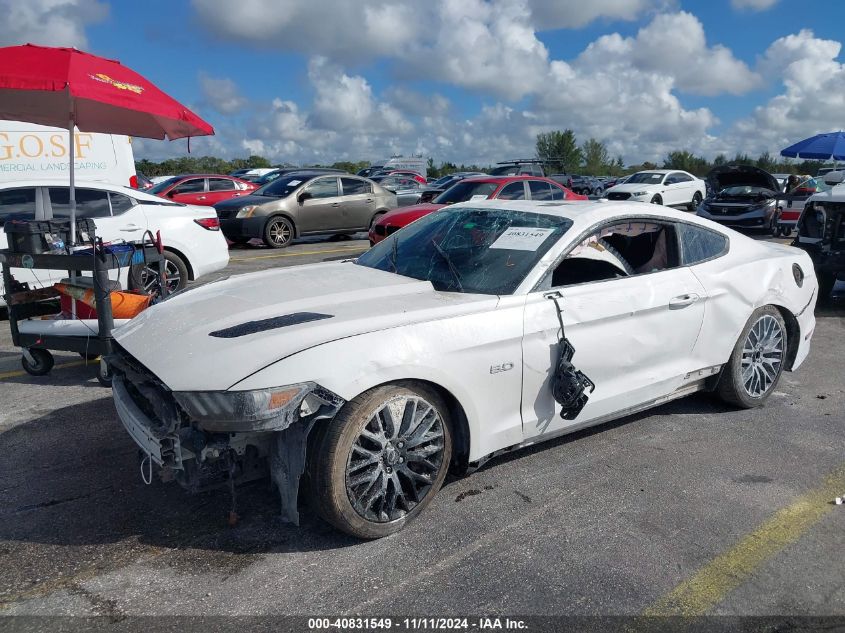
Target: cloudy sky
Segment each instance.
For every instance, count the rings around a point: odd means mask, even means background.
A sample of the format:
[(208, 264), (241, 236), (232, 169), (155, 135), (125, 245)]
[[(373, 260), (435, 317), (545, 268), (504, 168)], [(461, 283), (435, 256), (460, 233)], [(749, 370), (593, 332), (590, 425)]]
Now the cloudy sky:
[[(598, 138), (628, 163), (661, 160), (669, 150), (684, 149), (703, 155), (772, 152), (811, 134), (845, 128), (845, 68), (840, 60), (845, 4), (837, 0), (149, 0), (0, 0), (0, 13), (5, 17), (0, 46), (27, 42), (72, 46), (123, 61), (210, 121), (218, 132), (214, 138), (192, 140), (192, 152), (230, 158), (254, 153), (293, 163), (375, 160), (394, 154), (420, 153), (435, 160), (483, 164), (533, 154), (537, 132), (572, 127), (579, 139)], [(185, 154), (186, 142), (144, 141), (136, 144), (136, 156), (156, 159)]]

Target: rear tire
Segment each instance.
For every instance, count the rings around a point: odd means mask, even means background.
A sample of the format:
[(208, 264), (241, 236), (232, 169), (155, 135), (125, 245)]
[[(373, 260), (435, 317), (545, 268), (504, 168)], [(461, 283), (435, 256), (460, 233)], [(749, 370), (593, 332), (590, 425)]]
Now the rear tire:
[[(167, 276), (168, 294), (184, 289), (189, 281), (189, 274), (187, 266), (181, 257), (170, 251), (164, 250), (164, 257)], [(130, 269), (128, 283), (130, 289), (148, 292), (158, 287), (157, 282), (153, 277), (158, 275), (158, 262), (149, 264), (146, 268), (144, 264), (135, 265)]]
[(787, 330), (783, 318), (777, 309), (772, 306), (764, 306), (753, 313), (743, 329), (728, 362), (723, 368), (716, 390), (719, 397), (726, 402), (741, 408), (753, 408), (762, 406), (777, 386), (784, 367), (788, 347)]
[(374, 388), (349, 401), (339, 413), (322, 428), (315, 430), (316, 438), (309, 452), (307, 468), (310, 501), (316, 513), (337, 529), (362, 539), (380, 538), (396, 533), (426, 508), (442, 485), (451, 460), (452, 438), (447, 405), (433, 389), (413, 383), (395, 383)]

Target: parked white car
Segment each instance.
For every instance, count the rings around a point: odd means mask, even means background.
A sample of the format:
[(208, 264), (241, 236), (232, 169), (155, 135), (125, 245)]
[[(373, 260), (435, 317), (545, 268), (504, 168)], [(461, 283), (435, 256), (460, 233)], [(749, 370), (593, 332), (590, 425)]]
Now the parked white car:
[(624, 200), (646, 202), (671, 206), (686, 206), (689, 211), (695, 211), (706, 195), (706, 186), (704, 181), (687, 172), (678, 170), (649, 170), (635, 173), (628, 178), (625, 183), (612, 187), (605, 192), (605, 197), (610, 200), (620, 201)]
[[(212, 208), (180, 204), (129, 188), (98, 182), (78, 181), (76, 185), (77, 218), (92, 218), (96, 226), (96, 235), (106, 241), (140, 241), (148, 229), (154, 236), (159, 230), (166, 250), (168, 284), (171, 290), (182, 289), (188, 282), (222, 269), (228, 264), (229, 256), (227, 243), (220, 230), (217, 216)], [(69, 213), (69, 188), (66, 182), (42, 180), (19, 181), (0, 184), (0, 225), (9, 217), (18, 214), (37, 219), (67, 217)], [(12, 269), (16, 281), (29, 283), (31, 288), (47, 286), (67, 276), (67, 271)], [(121, 285), (136, 287), (148, 284), (153, 280), (148, 271), (139, 270), (122, 271)], [(6, 235), (0, 226), (0, 249), (8, 246)], [(0, 282), (0, 305), (3, 305), (2, 286)]]
[(151, 307), (116, 332), (116, 353), (108, 358), (118, 416), (145, 456), (144, 469), (160, 466), (163, 474), (193, 489), (270, 474), (280, 490), (284, 517), (295, 522), (299, 475), (306, 473), (314, 508), (336, 528), (366, 539), (397, 532), (432, 500), (451, 465), (462, 471), (496, 454), (620, 417), (702, 390), (715, 390), (722, 399), (739, 407), (761, 406), (776, 388), (782, 371), (796, 369), (809, 353), (818, 287), (810, 258), (800, 249), (751, 239), (712, 222), (661, 206), (624, 203), (493, 201), (464, 202), (427, 215), (384, 240), (355, 260), (276, 269), (209, 284)]

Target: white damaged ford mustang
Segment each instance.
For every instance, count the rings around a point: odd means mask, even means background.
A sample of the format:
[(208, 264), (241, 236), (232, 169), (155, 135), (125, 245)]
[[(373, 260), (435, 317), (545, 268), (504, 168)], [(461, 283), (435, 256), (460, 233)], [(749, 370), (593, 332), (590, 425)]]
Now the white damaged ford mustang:
[(796, 369), (807, 357), (814, 328), (817, 284), (810, 258), (799, 249), (751, 239), (715, 223), (658, 205), (626, 202), (524, 202), (470, 201), (434, 212), (392, 235), (355, 260), (283, 268), (230, 278), (173, 296), (116, 331), (116, 352), (107, 359), (118, 417), (141, 450), (144, 467), (195, 491), (270, 476), (280, 491), (283, 517), (296, 523), (300, 478), (316, 513), (341, 530), (365, 539), (396, 533), (430, 503), (450, 468), (464, 472), (495, 455), (705, 390), (738, 407), (761, 406), (776, 387), (782, 372)]

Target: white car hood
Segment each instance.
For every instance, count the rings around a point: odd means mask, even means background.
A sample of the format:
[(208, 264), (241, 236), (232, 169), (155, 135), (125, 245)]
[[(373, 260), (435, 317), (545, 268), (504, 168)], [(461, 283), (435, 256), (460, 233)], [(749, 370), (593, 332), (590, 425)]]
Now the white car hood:
[[(364, 333), (494, 308), (498, 301), (498, 296), (437, 292), (430, 283), (346, 262), (332, 262), (285, 268), (238, 276), (190, 290), (146, 310), (115, 332), (115, 341), (174, 391), (203, 390), (225, 390), (268, 365), (310, 347)], [(332, 317), (289, 325), (270, 327), (258, 332), (226, 338), (209, 334), (246, 324), (301, 313), (315, 313)], [(361, 349), (362, 360), (366, 359), (367, 349)], [(302, 376), (304, 382), (311, 376)]]
[(661, 189), (665, 186), (661, 184), (633, 183), (635, 184), (623, 183), (623, 184), (614, 186), (607, 190), (607, 193), (612, 192), (619, 192), (632, 193), (638, 191), (649, 191), (657, 189)]

